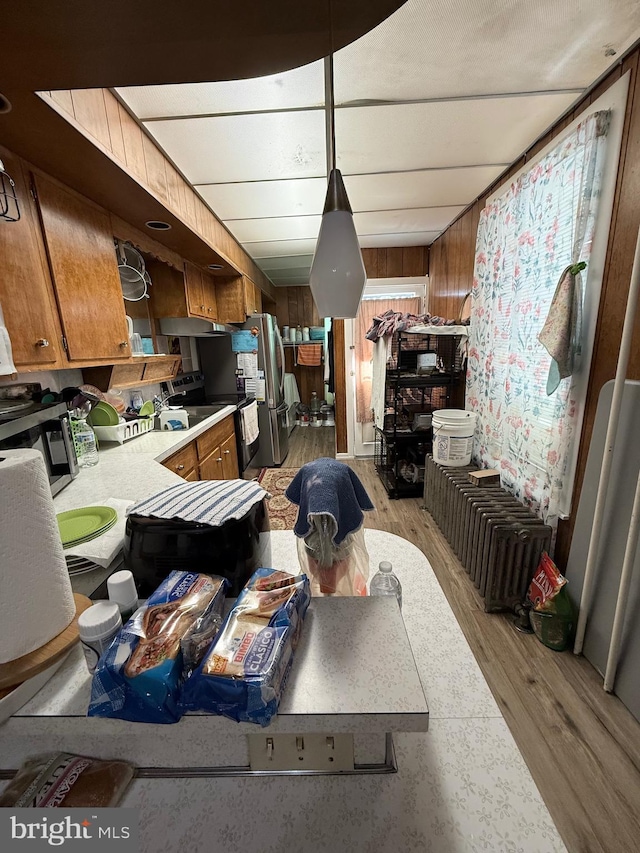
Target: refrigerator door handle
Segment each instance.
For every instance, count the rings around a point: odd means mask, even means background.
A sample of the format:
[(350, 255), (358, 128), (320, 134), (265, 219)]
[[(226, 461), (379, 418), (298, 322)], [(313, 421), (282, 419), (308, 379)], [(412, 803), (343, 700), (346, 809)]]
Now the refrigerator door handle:
[(282, 402), (276, 409), (276, 413), (279, 414), (288, 411), (288, 405), (286, 402)]
[(281, 395), (284, 396), (285, 368), (285, 353), (283, 343), (278, 325), (274, 324), (275, 333), (277, 338), (280, 350), (281, 356), (281, 368), (280, 387)]

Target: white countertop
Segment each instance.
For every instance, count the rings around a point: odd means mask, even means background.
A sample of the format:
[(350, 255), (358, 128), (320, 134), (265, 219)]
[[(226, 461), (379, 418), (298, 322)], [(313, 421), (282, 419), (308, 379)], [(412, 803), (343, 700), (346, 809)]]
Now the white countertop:
[(57, 512), (98, 504), (111, 497), (134, 500), (139, 500), (180, 481), (180, 476), (159, 464), (237, 410), (235, 405), (228, 405), (199, 424), (186, 430), (174, 431), (163, 431), (155, 430), (133, 438), (121, 445), (110, 443), (102, 445), (99, 452), (99, 461), (96, 466), (80, 469), (78, 476), (53, 499)]

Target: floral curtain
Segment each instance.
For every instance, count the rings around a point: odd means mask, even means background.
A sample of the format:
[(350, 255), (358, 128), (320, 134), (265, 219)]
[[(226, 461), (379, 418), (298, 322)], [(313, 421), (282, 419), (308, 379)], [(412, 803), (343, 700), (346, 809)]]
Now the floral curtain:
[(368, 330), (371, 326), (374, 317), (380, 315), (389, 310), (397, 312), (419, 314), (422, 310), (422, 299), (418, 297), (402, 297), (404, 298), (363, 299), (360, 304), (355, 323), (355, 336), (356, 406), (356, 418), (358, 423), (366, 423), (373, 422), (372, 399), (372, 384), (374, 343), (365, 337)]
[(572, 375), (562, 380), (551, 395), (546, 394), (551, 358), (537, 338), (549, 314), (559, 278), (568, 265), (588, 262), (595, 225), (609, 112), (597, 112), (589, 116), (533, 167), (512, 183), (501, 196), (491, 201), (481, 213), (477, 236), (467, 374), (466, 405), (478, 414), (474, 452), (475, 460), (500, 471), (503, 485), (535, 510), (551, 525), (570, 510), (572, 483), (567, 475), (569, 455), (576, 437), (576, 402)]

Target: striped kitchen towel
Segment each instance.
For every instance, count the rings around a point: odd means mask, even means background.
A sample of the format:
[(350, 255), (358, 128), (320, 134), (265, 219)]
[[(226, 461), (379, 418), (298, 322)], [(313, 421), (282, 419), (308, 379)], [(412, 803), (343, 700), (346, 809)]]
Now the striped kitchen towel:
[(226, 480), (224, 481), (205, 481), (180, 483), (138, 502), (129, 510), (128, 514), (167, 519), (180, 519), (217, 527), (232, 519), (240, 519), (246, 515), (251, 508), (269, 495), (256, 481)]
[(308, 366), (320, 366), (322, 363), (322, 344), (303, 344), (297, 347), (297, 361), (299, 365)]

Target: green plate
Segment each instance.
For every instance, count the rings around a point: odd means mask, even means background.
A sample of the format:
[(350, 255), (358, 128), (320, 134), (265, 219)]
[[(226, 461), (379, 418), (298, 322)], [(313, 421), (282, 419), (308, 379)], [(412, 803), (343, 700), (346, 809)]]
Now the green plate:
[(109, 529), (117, 521), (117, 513), (113, 508), (102, 506), (94, 506), (72, 510), (58, 514), (57, 519), (63, 546), (68, 546), (92, 539)]
[(149, 417), (155, 414), (155, 410), (154, 405), (152, 401), (145, 401), (139, 411), (140, 416)]
[(108, 403), (101, 401), (94, 406), (87, 418), (88, 422), (94, 426), (117, 426), (119, 422), (119, 416), (115, 408)]
[(117, 519), (115, 519), (93, 533), (75, 540), (63, 543), (63, 548), (65, 549), (72, 548), (90, 541), (100, 536), (105, 533), (115, 525)]

